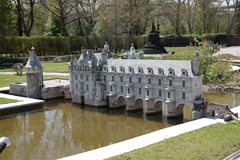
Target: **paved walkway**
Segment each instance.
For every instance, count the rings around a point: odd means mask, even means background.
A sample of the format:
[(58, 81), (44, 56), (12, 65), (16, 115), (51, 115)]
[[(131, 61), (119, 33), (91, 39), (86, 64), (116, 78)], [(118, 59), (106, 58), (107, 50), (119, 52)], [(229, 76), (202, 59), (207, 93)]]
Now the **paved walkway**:
[(223, 54), (230, 54), (236, 56), (240, 56), (240, 46), (234, 46), (230, 47), (220, 48), (220, 50), (216, 53), (213, 55), (215, 56)]
[(192, 131), (211, 125), (218, 123), (222, 123), (225, 122), (221, 119), (215, 118), (203, 118), (201, 119), (185, 123), (171, 127), (163, 129), (131, 139), (121, 142), (104, 147), (94, 150), (67, 157), (60, 159), (63, 160), (100, 160), (108, 158), (122, 154), (128, 152), (141, 148), (145, 147), (152, 144), (157, 143), (166, 139), (180, 135), (184, 133)]
[[(43, 75), (51, 75), (64, 76), (69, 76), (69, 73), (63, 73), (49, 72), (43, 72)], [(0, 72), (0, 74), (7, 75), (12, 74), (16, 74), (16, 72)]]
[(14, 103), (2, 104), (0, 106), (0, 110), (10, 109), (15, 108), (27, 106), (32, 105), (41, 104), (45, 102), (44, 100), (41, 100), (29, 98), (17, 96), (6, 94), (0, 93), (0, 97), (3, 98), (18, 100), (19, 102)]

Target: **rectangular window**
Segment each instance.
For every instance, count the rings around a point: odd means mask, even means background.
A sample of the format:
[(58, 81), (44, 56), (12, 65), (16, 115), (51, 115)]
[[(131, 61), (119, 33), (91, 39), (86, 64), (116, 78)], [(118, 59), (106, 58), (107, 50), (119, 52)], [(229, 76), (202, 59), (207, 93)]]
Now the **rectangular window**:
[(172, 86), (172, 80), (169, 80), (169, 86)]
[(151, 84), (151, 78), (148, 78), (148, 84)]
[(168, 98), (171, 98), (171, 94), (172, 93), (168, 92)]
[(161, 85), (161, 79), (158, 80), (158, 85)]
[(147, 96), (149, 96), (149, 90), (147, 90)]
[(141, 78), (139, 76), (138, 81), (138, 83), (141, 83)]
[(89, 87), (90, 86), (86, 85), (86, 89), (88, 92), (89, 88)]
[(105, 84), (104, 89), (106, 92), (107, 90), (107, 86)]
[(83, 74), (81, 74), (80, 77), (80, 79), (83, 79)]
[(114, 91), (113, 90), (112, 86), (110, 86), (110, 92)]
[(106, 75), (104, 75), (104, 82), (106, 82)]
[(120, 82), (123, 82), (123, 77), (121, 75), (120, 80)]
[(78, 84), (75, 84), (75, 88), (78, 89)]
[(185, 81), (182, 81), (182, 87), (185, 87)]
[(80, 87), (82, 88), (79, 89), (84, 90), (84, 83), (80, 83)]
[(132, 83), (132, 77), (129, 77), (129, 83)]
[(75, 76), (75, 80), (78, 80), (78, 76), (76, 74)]
[(86, 81), (88, 81), (88, 76), (86, 76)]
[(112, 76), (112, 81), (114, 81), (114, 76)]
[(121, 93), (123, 93), (123, 86), (121, 86)]
[(186, 99), (186, 93), (184, 91), (182, 94), (182, 99)]
[(139, 88), (139, 95), (141, 95), (141, 88)]
[(159, 91), (159, 97), (163, 96), (162, 95), (162, 91), (160, 89)]
[(128, 94), (130, 94), (130, 88), (128, 88)]

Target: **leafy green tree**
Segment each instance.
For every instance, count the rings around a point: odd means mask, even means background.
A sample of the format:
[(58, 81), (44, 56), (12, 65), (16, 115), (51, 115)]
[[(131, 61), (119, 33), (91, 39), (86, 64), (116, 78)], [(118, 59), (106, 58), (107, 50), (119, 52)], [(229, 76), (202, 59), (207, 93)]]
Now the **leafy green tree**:
[(11, 16), (12, 4), (10, 0), (1, 0), (0, 3), (0, 36), (4, 36), (7, 35), (7, 34), (11, 19)]

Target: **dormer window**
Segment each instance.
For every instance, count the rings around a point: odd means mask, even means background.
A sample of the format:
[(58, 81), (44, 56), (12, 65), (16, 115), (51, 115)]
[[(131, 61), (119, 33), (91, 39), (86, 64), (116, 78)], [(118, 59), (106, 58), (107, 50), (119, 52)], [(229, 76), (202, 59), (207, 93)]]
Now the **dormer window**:
[(175, 75), (175, 73), (173, 69), (171, 67), (169, 70), (169, 75)]
[(124, 67), (120, 67), (120, 70), (123, 74), (125, 72), (125, 68)]
[(187, 70), (183, 69), (181, 71), (182, 76), (188, 76), (188, 74)]
[(129, 73), (134, 73), (134, 69), (131, 67), (129, 67)]
[(107, 72), (108, 70), (108, 68), (106, 66), (102, 69)]
[(147, 70), (148, 74), (153, 74), (153, 69), (152, 68), (148, 68)]
[(116, 67), (112, 66), (111, 68), (112, 72), (116, 72)]
[(158, 74), (163, 75), (164, 75), (164, 72), (162, 68), (158, 68)]
[(138, 72), (139, 74), (143, 74), (143, 69), (142, 68), (138, 68)]

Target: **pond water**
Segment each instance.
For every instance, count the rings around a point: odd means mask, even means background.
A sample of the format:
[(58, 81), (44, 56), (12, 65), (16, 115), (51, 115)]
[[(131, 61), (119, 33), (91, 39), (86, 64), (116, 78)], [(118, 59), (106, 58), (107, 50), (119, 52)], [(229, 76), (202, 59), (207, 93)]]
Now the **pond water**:
[[(160, 114), (149, 117), (147, 119), (142, 116), (142, 112), (138, 112), (126, 113), (124, 109), (118, 110), (110, 110), (107, 108), (98, 109), (91, 107), (85, 107), (73, 104), (69, 101), (64, 102), (61, 100), (51, 100), (46, 103), (43, 110), (32, 112), (19, 114), (10, 118), (0, 119), (0, 137), (5, 136), (9, 137), (12, 143), (0, 156), (0, 159), (9, 160), (55, 159), (83, 152), (101, 147), (141, 135), (170, 126), (182, 123), (182, 118), (163, 120)], [(240, 104), (240, 98), (239, 94), (214, 94), (205, 93), (204, 97), (208, 98), (209, 102), (232, 105), (236, 104), (236, 105)]]
[(79, 105), (75, 105), (70, 102), (64, 102), (60, 100), (52, 100), (45, 103), (44, 110), (36, 112), (20, 114), (10, 118), (0, 119), (0, 137), (5, 136), (9, 137), (12, 143), (0, 156), (0, 159), (18, 160), (49, 159), (55, 159), (94, 149), (131, 138), (170, 126), (177, 124), (182, 123), (181, 118), (169, 120), (163, 122), (160, 114), (144, 120), (142, 112), (134, 112), (126, 114), (124, 109), (120, 110), (110, 110), (107, 108), (98, 109), (91, 107), (82, 107)]

